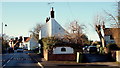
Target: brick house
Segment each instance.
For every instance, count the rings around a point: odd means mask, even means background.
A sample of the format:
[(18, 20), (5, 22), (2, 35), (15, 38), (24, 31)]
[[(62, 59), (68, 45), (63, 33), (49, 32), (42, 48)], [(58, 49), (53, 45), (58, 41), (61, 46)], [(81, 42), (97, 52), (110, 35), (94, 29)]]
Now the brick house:
[(104, 36), (106, 43), (106, 45), (110, 43), (116, 43), (120, 48), (120, 28), (105, 28), (104, 31)]

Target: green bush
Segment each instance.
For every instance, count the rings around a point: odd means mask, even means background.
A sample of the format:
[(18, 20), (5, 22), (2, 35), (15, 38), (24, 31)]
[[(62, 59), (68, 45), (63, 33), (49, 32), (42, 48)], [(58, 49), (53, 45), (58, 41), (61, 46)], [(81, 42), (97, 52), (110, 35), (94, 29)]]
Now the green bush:
[(111, 43), (107, 45), (107, 47), (110, 51), (113, 50), (119, 50), (120, 49), (115, 43)]

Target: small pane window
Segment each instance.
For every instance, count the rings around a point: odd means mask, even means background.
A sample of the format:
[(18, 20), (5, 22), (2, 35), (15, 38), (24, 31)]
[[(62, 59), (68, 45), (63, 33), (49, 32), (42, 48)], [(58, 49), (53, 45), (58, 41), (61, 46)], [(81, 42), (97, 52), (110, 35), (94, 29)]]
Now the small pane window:
[(59, 30), (61, 29), (60, 27)]
[(110, 35), (110, 39), (113, 40), (114, 39), (112, 35)]
[(64, 52), (66, 51), (66, 48), (61, 48), (61, 51)]

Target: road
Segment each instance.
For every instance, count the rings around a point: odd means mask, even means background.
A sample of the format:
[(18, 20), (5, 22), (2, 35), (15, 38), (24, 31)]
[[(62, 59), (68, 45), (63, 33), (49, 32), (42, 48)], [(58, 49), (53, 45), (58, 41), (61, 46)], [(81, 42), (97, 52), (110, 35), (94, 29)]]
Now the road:
[(27, 67), (32, 68), (41, 68), (35, 60), (34, 60), (28, 55), (29, 51), (24, 51), (23, 53), (21, 52), (17, 52), (15, 51), (14, 53), (6, 54), (2, 56), (3, 58), (2, 57), (3, 61), (2, 60), (3, 64), (2, 62), (3, 68), (17, 68), (15, 67), (20, 68), (27, 68), (25, 67), (29, 68)]
[[(114, 65), (110, 64), (108, 66), (105, 62), (105, 64), (97, 63), (93, 64), (83, 63), (76, 63), (74, 62), (75, 63), (66, 62), (60, 61), (62, 62), (55, 61), (57, 62), (53, 61), (46, 61), (40, 62), (43, 66), (43, 67), (38, 64), (39, 63), (35, 60), (37, 57), (33, 59), (29, 56), (31, 52), (32, 55), (31, 51), (25, 51), (22, 53), (19, 52), (18, 54), (15, 50), (15, 53), (12, 53), (8, 54), (10, 53), (4, 54), (2, 56), (2, 61), (3, 59), (2, 64), (3, 68), (120, 68), (120, 67), (117, 67), (119, 66), (112, 64)], [(40, 58), (39, 56), (38, 58)], [(111, 65), (113, 66), (110, 66)]]

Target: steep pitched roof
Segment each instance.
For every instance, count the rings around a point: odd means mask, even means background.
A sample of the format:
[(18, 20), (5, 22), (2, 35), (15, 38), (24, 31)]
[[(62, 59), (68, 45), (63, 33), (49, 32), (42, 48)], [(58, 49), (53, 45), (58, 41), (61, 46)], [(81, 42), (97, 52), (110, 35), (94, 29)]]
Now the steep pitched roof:
[(46, 18), (46, 23), (41, 29), (40, 34), (40, 38), (45, 37), (58, 36), (62, 36), (68, 34), (68, 33), (58, 22), (54, 19), (55, 15), (54, 17), (54, 11), (52, 6), (52, 10), (50, 12), (50, 17), (48, 18)]
[(54, 18), (53, 18), (51, 18), (49, 24), (51, 21), (52, 33), (53, 34), (57, 34), (64, 35), (69, 33), (57, 22)]

